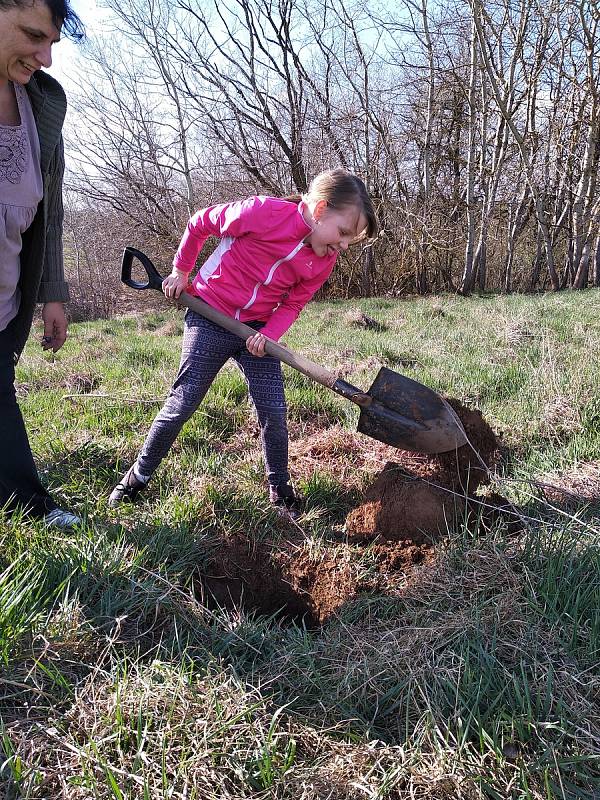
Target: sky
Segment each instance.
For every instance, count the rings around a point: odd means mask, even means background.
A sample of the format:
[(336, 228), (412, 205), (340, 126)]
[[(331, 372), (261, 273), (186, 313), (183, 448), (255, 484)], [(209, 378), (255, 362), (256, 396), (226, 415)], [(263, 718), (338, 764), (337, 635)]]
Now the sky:
[[(52, 48), (52, 65), (48, 72), (60, 82), (67, 82), (68, 78), (73, 78), (73, 71), (78, 50), (78, 45), (63, 37), (59, 43)], [(97, 5), (96, 0), (71, 0), (71, 6), (81, 19), (85, 25), (88, 35), (92, 35), (101, 23), (101, 11)]]

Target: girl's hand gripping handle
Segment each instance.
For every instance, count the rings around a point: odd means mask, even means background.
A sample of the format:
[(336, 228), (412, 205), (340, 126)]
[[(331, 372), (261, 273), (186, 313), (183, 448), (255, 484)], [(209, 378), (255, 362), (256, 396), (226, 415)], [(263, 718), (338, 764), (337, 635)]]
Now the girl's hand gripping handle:
[(181, 271), (174, 267), (171, 273), (162, 281), (162, 290), (166, 297), (170, 299), (178, 299), (183, 291), (187, 288), (189, 280), (188, 274)]

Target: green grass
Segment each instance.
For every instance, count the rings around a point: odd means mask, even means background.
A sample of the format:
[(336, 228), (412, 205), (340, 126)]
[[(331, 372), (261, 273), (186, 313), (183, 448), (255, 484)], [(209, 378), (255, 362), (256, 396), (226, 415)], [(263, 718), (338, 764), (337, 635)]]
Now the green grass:
[[(249, 413), (244, 382), (235, 368), (225, 369), (163, 463), (142, 504), (116, 511), (107, 508), (106, 495), (135, 455), (175, 373), (181, 348), (179, 311), (73, 325), (66, 346), (54, 357), (41, 353), (33, 339), (18, 367), (19, 399), (42, 476), (61, 503), (83, 515), (86, 524), (72, 533), (51, 532), (18, 516), (0, 518), (0, 790), (8, 798), (327, 798), (485, 798), (535, 800), (600, 798), (598, 670), (600, 659), (600, 530), (596, 506), (552, 507), (530, 481), (560, 481), (560, 475), (600, 460), (600, 327), (597, 321), (598, 291), (537, 296), (441, 297), (311, 304), (285, 340), (288, 345), (366, 390), (382, 364), (478, 407), (502, 439), (505, 455), (494, 487), (518, 505), (529, 524), (516, 538), (500, 523), (482, 540), (468, 521), (451, 533), (435, 564), (420, 570), (405, 592), (363, 591), (320, 627), (259, 609), (208, 607), (199, 600), (198, 581), (227, 542), (245, 542), (247, 548), (294, 546), (316, 565), (325, 557), (350, 566), (368, 582), (377, 570), (373, 546), (340, 541), (339, 527), (369, 479), (334, 456), (297, 480), (307, 499), (307, 512), (296, 525), (283, 524), (268, 506), (256, 424)], [(353, 431), (359, 413), (351, 404), (288, 369), (286, 379), (292, 436), (301, 439), (336, 425)], [(355, 326), (357, 308), (383, 325), (380, 331)]]

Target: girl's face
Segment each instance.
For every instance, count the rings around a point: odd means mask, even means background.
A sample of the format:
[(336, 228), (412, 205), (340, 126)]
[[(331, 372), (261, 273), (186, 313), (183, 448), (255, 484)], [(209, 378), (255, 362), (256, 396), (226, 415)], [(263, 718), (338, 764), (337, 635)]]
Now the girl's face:
[(60, 33), (53, 23), (51, 11), (43, 0), (34, 0), (33, 4), (16, 5), (0, 11), (0, 85), (10, 81), (21, 84), (27, 84), (33, 72), (43, 67), (49, 68), (52, 62), (50, 47), (60, 39)]
[(305, 242), (312, 248), (316, 255), (323, 257), (347, 250), (352, 241), (358, 237), (367, 226), (367, 219), (359, 207), (352, 205), (339, 210), (328, 207), (326, 201), (320, 199), (310, 211), (306, 219), (313, 231), (306, 237)]

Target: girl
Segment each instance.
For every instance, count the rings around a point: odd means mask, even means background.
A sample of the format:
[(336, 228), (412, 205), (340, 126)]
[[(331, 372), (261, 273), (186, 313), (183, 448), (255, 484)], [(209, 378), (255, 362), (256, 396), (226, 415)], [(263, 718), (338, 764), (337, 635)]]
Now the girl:
[[(313, 180), (305, 196), (286, 200), (256, 195), (242, 201), (209, 207), (196, 213), (189, 222), (176, 255), (172, 272), (163, 282), (163, 294), (176, 300), (183, 291), (189, 291), (220, 311), (251, 326), (257, 332), (245, 341), (188, 309), (179, 371), (165, 404), (154, 421), (138, 457), (109, 496), (109, 506), (136, 499), (172, 445), (181, 428), (197, 408), (220, 369), (232, 357), (244, 373), (259, 421), (271, 502), (295, 516), (299, 511), (299, 501), (290, 483), (285, 399), (280, 361), (265, 354), (266, 337), (277, 341), (296, 319), (302, 309), (329, 276), (340, 251), (345, 251), (355, 239), (374, 236), (378, 227), (373, 205), (360, 178), (340, 168), (321, 173)], [(199, 252), (210, 234), (222, 240), (188, 286), (188, 282)]]

